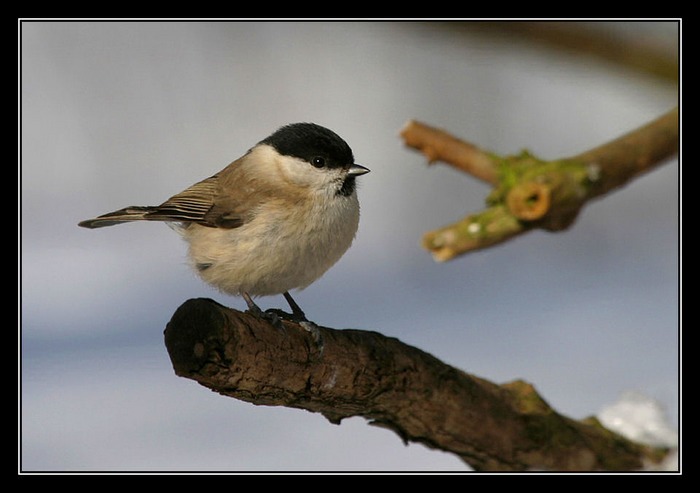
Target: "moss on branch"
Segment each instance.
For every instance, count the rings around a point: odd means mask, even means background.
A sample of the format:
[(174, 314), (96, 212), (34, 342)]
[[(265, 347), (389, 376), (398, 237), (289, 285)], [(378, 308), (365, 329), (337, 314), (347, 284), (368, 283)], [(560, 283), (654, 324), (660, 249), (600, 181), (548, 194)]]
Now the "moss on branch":
[(446, 132), (415, 121), (410, 122), (400, 131), (406, 145), (423, 153), (430, 163), (442, 161), (493, 185), (493, 189), (486, 199), (487, 209), (469, 215), (457, 222), (426, 233), (422, 242), (437, 261), (446, 261), (466, 253), (498, 244), (534, 229), (542, 229), (554, 232), (569, 228), (587, 203), (624, 185), (636, 177), (657, 167), (677, 152), (679, 136), (678, 113), (677, 107), (645, 126), (599, 147), (575, 156), (554, 160), (542, 160), (527, 150), (511, 156), (502, 156), (482, 150), (470, 143), (459, 140)]

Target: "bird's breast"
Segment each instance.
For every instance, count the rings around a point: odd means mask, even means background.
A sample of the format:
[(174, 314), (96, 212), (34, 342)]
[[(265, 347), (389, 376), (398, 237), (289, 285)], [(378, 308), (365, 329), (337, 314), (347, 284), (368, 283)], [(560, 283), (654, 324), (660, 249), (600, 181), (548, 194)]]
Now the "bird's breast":
[(254, 295), (270, 295), (308, 286), (334, 265), (351, 245), (359, 224), (359, 207), (357, 196), (353, 195), (346, 197), (339, 197), (335, 200), (312, 200), (283, 204), (272, 202), (261, 205), (251, 220), (238, 228), (228, 229), (206, 227), (193, 224), (184, 231), (183, 235), (189, 243), (189, 253), (193, 266), (204, 280), (225, 292), (237, 295), (244, 292)]

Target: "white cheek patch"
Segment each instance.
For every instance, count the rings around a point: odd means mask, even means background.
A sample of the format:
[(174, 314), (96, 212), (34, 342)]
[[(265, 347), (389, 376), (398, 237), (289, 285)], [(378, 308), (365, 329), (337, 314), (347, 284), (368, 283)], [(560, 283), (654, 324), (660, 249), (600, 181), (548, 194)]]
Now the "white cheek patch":
[(278, 168), (281, 178), (285, 181), (290, 182), (296, 185), (310, 188), (316, 190), (321, 190), (327, 188), (330, 183), (338, 179), (339, 174), (334, 170), (330, 170), (322, 168), (315, 168), (309, 163), (301, 159), (287, 156), (278, 158)]
[[(251, 169), (251, 173), (258, 173), (265, 174), (258, 179), (267, 181), (281, 189), (290, 186), (308, 188), (316, 192), (334, 194), (341, 185), (345, 172), (341, 169), (315, 168), (309, 163), (299, 158), (288, 156), (280, 156), (275, 149), (268, 145), (260, 145), (253, 150), (250, 156), (258, 165)], [(259, 163), (268, 163), (268, 166), (260, 166)]]
[(303, 184), (314, 183), (320, 174), (319, 171), (308, 163), (300, 159), (287, 156), (284, 156), (278, 159), (278, 168), (282, 176), (286, 179), (294, 183)]

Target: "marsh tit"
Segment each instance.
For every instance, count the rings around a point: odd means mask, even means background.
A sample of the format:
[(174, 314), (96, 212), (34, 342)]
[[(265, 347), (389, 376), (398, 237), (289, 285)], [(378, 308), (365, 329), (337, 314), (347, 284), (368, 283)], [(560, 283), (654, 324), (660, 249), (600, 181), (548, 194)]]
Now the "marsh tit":
[(165, 221), (178, 231), (189, 244), (189, 256), (192, 266), (203, 280), (228, 294), (242, 296), (251, 311), (262, 314), (251, 297), (283, 294), (297, 319), (306, 320), (304, 313), (288, 293), (293, 289), (303, 289), (316, 280), (341, 258), (353, 241), (359, 224), (359, 204), (356, 189), (356, 178), (370, 170), (355, 163), (352, 150), (344, 140), (331, 130), (312, 123), (296, 123), (282, 127), (216, 174), (195, 184), (157, 206), (132, 206), (80, 222), (79, 227), (96, 228), (134, 221)]

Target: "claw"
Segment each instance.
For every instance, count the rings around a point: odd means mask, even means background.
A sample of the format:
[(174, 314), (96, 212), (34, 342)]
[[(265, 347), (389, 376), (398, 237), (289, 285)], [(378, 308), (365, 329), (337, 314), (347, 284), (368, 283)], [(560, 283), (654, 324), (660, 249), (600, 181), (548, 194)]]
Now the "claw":
[(244, 292), (242, 296), (248, 306), (248, 312), (259, 318), (270, 322), (272, 325), (286, 333), (282, 320), (286, 320), (297, 323), (305, 330), (310, 333), (319, 351), (322, 356), (324, 345), (319, 326), (307, 319), (303, 311), (288, 292), (282, 293), (292, 309), (291, 314), (279, 309), (269, 309), (265, 311), (259, 308), (252, 299), (249, 294)]
[(267, 321), (276, 328), (286, 333), (282, 320), (285, 317), (282, 317), (276, 312), (272, 310), (264, 311), (258, 307), (247, 293), (243, 293), (242, 296), (248, 306), (248, 312), (260, 319)]

